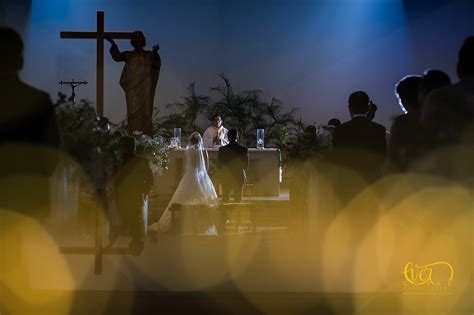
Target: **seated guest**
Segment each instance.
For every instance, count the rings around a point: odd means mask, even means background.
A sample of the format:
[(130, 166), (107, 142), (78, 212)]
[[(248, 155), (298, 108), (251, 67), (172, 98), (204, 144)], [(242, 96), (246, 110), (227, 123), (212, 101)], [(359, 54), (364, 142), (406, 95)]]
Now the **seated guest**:
[(208, 127), (205, 131), (203, 135), (203, 142), (205, 148), (210, 148), (223, 146), (229, 143), (227, 136), (228, 131), (223, 125), (223, 121), (220, 115), (216, 115), (213, 119), (213, 125)]
[[(359, 176), (369, 183), (379, 178), (381, 174), (386, 152), (385, 127), (369, 120), (366, 115), (369, 109), (369, 97), (364, 91), (358, 91), (351, 94), (348, 101), (349, 105), (349, 111), (352, 119), (335, 128), (333, 136), (333, 158), (337, 165), (351, 171)], [(363, 187), (348, 187), (347, 181), (341, 178), (339, 187), (345, 196), (340, 196), (342, 202), (346, 202)]]
[(246, 180), (245, 175), (245, 170), (248, 165), (248, 149), (242, 146), (237, 143), (238, 133), (236, 129), (229, 129), (228, 136), (230, 141), (229, 144), (219, 148), (217, 163), (218, 168), (221, 173), (221, 182), (223, 193), (222, 202), (228, 202), (230, 193), (232, 190), (235, 202), (241, 202), (242, 190), (242, 186)]
[(421, 129), (419, 123), (419, 115), (420, 105), (418, 99), (418, 91), (422, 80), (420, 76), (411, 75), (403, 78), (396, 84), (395, 90), (395, 94), (399, 100), (399, 104), (404, 113), (396, 117), (391, 128), (388, 155), (390, 167), (398, 171), (406, 171), (409, 161), (413, 161), (421, 144), (419, 143)]

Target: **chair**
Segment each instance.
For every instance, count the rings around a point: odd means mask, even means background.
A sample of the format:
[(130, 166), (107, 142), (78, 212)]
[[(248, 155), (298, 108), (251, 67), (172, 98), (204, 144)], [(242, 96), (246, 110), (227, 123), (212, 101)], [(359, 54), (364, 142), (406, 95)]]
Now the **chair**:
[(220, 208), (222, 223), (221, 221), (220, 227), (226, 230), (233, 230), (237, 228), (242, 228), (246, 230), (253, 231), (254, 227), (252, 223), (253, 219), (253, 213), (254, 208), (252, 203), (244, 202), (246, 203), (225, 203), (221, 204)]

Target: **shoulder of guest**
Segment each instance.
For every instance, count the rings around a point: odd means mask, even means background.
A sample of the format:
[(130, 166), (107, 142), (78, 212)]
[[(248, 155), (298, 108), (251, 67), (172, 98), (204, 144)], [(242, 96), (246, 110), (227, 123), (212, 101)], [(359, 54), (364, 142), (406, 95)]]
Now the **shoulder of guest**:
[(439, 88), (433, 90), (427, 94), (425, 101), (423, 105), (422, 110), (434, 104), (440, 103), (438, 104), (440, 105), (444, 104), (446, 99), (450, 99), (454, 93), (454, 95), (455, 95), (459, 93), (459, 91), (463, 89), (462, 86), (462, 81), (457, 83)]
[(403, 114), (396, 116), (393, 120), (393, 124), (401, 124), (403, 123), (409, 118), (408, 113), (407, 114)]
[(20, 84), (19, 97), (28, 98), (32, 100), (36, 105), (46, 107), (52, 107), (52, 104), (50, 96), (48, 93), (38, 89), (25, 83), (21, 81), (20, 80)]
[(385, 126), (384, 126), (380, 124), (375, 122), (371, 122), (373, 125), (374, 126), (379, 129), (382, 130), (386, 131), (384, 130), (386, 130)]
[(346, 130), (345, 129), (353, 124), (353, 122), (354, 121), (351, 120), (347, 121), (343, 123), (336, 127), (335, 127), (334, 131), (338, 131), (338, 132), (342, 130)]
[(48, 93), (38, 89), (38, 88), (32, 86), (22, 81), (19, 81), (20, 85), (21, 88), (27, 93), (29, 93), (39, 95), (43, 97), (49, 97), (49, 95)]

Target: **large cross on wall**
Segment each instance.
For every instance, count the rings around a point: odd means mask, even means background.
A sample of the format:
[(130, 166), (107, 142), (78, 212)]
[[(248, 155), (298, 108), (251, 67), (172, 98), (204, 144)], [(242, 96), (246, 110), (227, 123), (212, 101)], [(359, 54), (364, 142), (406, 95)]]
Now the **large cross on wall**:
[[(104, 32), (104, 12), (98, 10), (97, 15), (97, 30), (93, 32), (65, 31), (60, 31), (60, 38), (65, 39), (95, 39), (97, 47), (96, 52), (96, 98), (97, 114), (103, 117), (104, 113), (104, 37), (107, 35), (114, 39), (131, 39), (133, 32)], [(101, 216), (97, 216), (96, 227), (95, 244), (95, 248), (71, 248), (65, 247), (60, 249), (65, 253), (84, 254), (94, 254), (95, 258), (95, 274), (102, 274), (102, 256), (105, 254), (128, 254), (128, 250), (114, 249), (104, 249), (102, 243), (102, 233), (103, 223), (98, 218)]]
[(66, 31), (60, 31), (60, 38), (65, 39), (95, 39), (97, 47), (96, 52), (96, 98), (97, 114), (103, 117), (104, 113), (104, 36), (107, 35), (114, 39), (130, 39), (133, 33), (131, 32), (104, 32), (104, 11), (97, 11), (97, 30), (94, 32)]

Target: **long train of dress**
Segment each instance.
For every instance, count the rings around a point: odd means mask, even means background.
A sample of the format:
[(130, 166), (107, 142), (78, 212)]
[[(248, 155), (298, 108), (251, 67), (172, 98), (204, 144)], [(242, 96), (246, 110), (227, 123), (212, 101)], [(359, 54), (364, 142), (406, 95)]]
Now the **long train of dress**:
[[(173, 204), (190, 205), (204, 205), (211, 210), (218, 206), (218, 197), (213, 184), (206, 170), (204, 159), (204, 149), (199, 146), (196, 147), (190, 147), (186, 150), (185, 157), (185, 172), (172, 198), (167, 207), (161, 216), (158, 222), (151, 225), (150, 229), (159, 232), (167, 232), (171, 227), (171, 219), (172, 215), (170, 209)], [(212, 235), (217, 235), (217, 228), (213, 222), (209, 222), (208, 226), (203, 232), (203, 234)], [(203, 216), (213, 217), (203, 213)]]

